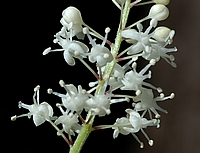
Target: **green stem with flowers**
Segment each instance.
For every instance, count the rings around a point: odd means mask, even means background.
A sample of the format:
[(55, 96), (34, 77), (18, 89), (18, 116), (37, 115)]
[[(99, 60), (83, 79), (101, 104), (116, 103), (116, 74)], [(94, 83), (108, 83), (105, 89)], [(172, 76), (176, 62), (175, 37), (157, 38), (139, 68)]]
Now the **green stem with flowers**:
[[(95, 93), (96, 95), (101, 93), (106, 80), (112, 73), (112, 72), (117, 61), (116, 58), (118, 54), (122, 40), (121, 31), (125, 28), (130, 10), (131, 6), (131, 0), (126, 0), (125, 4), (122, 10), (120, 19), (120, 23), (115, 40), (115, 44), (111, 44), (111, 52), (114, 58), (113, 61), (107, 64), (105, 69), (103, 73), (103, 77), (102, 80), (99, 80), (98, 87)], [(86, 121), (87, 122), (83, 123), (82, 128), (77, 138), (74, 143), (70, 148), (70, 152), (68, 153), (79, 153), (81, 150), (87, 139), (89, 135), (93, 130), (92, 126), (94, 121), (95, 116), (91, 115), (91, 114), (90, 110), (87, 115)]]

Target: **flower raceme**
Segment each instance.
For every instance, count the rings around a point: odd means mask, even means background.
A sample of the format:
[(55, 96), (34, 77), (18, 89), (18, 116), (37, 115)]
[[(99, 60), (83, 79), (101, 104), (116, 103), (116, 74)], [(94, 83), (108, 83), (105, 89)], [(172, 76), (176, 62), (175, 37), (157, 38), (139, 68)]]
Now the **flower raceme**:
[[(70, 147), (70, 151), (74, 153), (72, 148), (79, 144), (83, 145), (91, 130), (111, 128), (114, 130), (113, 134), (113, 138), (117, 138), (119, 134), (127, 135), (132, 134), (142, 149), (145, 143), (142, 143), (135, 133), (142, 132), (151, 147), (153, 144), (153, 140), (149, 138), (144, 129), (151, 126), (159, 127), (161, 118), (160, 112), (167, 113), (167, 111), (158, 104), (158, 102), (174, 98), (175, 93), (171, 93), (169, 96), (165, 96), (163, 91), (160, 87), (156, 87), (145, 80), (151, 79), (152, 75), (151, 67), (159, 63), (161, 58), (175, 68), (174, 56), (169, 54), (177, 51), (177, 47), (171, 48), (166, 47), (172, 44), (175, 33), (175, 31), (165, 26), (157, 26), (159, 21), (165, 20), (170, 15), (167, 6), (170, 0), (152, 0), (145, 2), (138, 0), (131, 2), (128, 0), (112, 0), (114, 4), (118, 7), (121, 12), (119, 28), (114, 44), (107, 38), (111, 28), (105, 28), (105, 36), (103, 36), (84, 23), (80, 11), (76, 8), (71, 6), (67, 8), (62, 12), (62, 16), (60, 22), (62, 26), (61, 30), (55, 34), (53, 42), (62, 47), (59, 49), (51, 49), (51, 47), (44, 50), (42, 54), (46, 55), (51, 52), (62, 52), (64, 59), (68, 65), (73, 66), (76, 64), (75, 60), (80, 60), (95, 76), (96, 80), (89, 83), (89, 90), (84, 89), (81, 85), (67, 84), (62, 80), (59, 81), (60, 86), (66, 91), (62, 94), (51, 89), (47, 90), (48, 94), (52, 94), (58, 96), (61, 102), (56, 104), (61, 113), (61, 116), (53, 116), (53, 108), (46, 102), (39, 103), (39, 85), (34, 90), (33, 100), (34, 104), (30, 105), (19, 102), (19, 108), (24, 108), (30, 111), (26, 114), (10, 117), (13, 121), (18, 118), (26, 116), (30, 119), (33, 115), (33, 122), (37, 127), (46, 121), (50, 123), (64, 139)], [(132, 108), (125, 109), (126, 117), (117, 118), (115, 123), (111, 125), (105, 125), (93, 126), (94, 117), (104, 117), (111, 114), (112, 110), (111, 105), (122, 102), (132, 102)], [(126, 22), (128, 14), (122, 14), (129, 12), (128, 9), (132, 9), (136, 6), (154, 3), (146, 17), (128, 26), (121, 22)], [(147, 64), (142, 69), (138, 70), (139, 59), (147, 60)], [(115, 93), (116, 90), (127, 90), (131, 91), (129, 95), (123, 95), (118, 92)], [(149, 19), (149, 26), (144, 30), (142, 22)], [(122, 52), (120, 48), (121, 43), (127, 43), (128, 47)], [(77, 142), (73, 143), (71, 136), (74, 136), (78, 134)], [(96, 65), (96, 70), (93, 70), (88, 63), (89, 62)], [(82, 42), (82, 39), (89, 40), (89, 46)], [(63, 132), (67, 133), (69, 140), (64, 136)], [(100, 39), (102, 43), (97, 43), (96, 39)], [(82, 112), (88, 113), (85, 118)], [(127, 61), (125, 64), (120, 61)], [(77, 148), (73, 150), (81, 150)], [(79, 138), (84, 135), (84, 138)], [(160, 96), (154, 96), (158, 94)], [(84, 133), (86, 130), (88, 133)]]

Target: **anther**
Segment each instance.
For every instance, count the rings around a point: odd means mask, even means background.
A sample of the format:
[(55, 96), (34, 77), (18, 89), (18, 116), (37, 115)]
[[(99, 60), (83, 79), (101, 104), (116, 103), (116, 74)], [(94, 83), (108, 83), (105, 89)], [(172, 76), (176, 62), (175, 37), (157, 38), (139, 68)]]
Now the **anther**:
[(172, 99), (176, 96), (174, 95), (176, 94), (172, 93), (171, 92), (170, 99)]
[(48, 94), (52, 94), (53, 92), (53, 90), (49, 88), (47, 91)]
[(105, 29), (105, 33), (109, 33), (111, 29), (108, 27)]
[(60, 80), (59, 83), (61, 87), (64, 87), (65, 86), (65, 82), (62, 80)]
[(17, 118), (17, 116), (15, 115), (11, 117), (11, 121), (15, 121)]
[(51, 47), (49, 47), (45, 49), (42, 54), (44, 55), (48, 54), (51, 50)]
[(153, 142), (154, 144), (153, 140), (149, 140), (149, 142), (148, 142), (150, 146), (153, 146)]
[(40, 88), (40, 86), (38, 85), (34, 88), (34, 92), (38, 91)]

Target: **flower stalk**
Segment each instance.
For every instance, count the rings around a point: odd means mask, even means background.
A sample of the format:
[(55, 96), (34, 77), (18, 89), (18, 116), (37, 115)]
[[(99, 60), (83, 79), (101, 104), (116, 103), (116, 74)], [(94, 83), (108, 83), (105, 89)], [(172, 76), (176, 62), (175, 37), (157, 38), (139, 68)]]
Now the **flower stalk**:
[[(124, 7), (121, 14), (121, 20), (117, 33), (114, 44), (111, 44), (111, 52), (114, 58), (111, 62), (107, 64), (105, 69), (103, 73), (103, 77), (101, 81), (99, 81), (98, 86), (98, 87), (96, 90), (95, 94), (100, 94), (102, 91), (107, 78), (111, 75), (111, 74), (117, 61), (116, 58), (118, 54), (122, 40), (121, 31), (125, 28), (130, 10), (131, 6), (131, 0), (126, 0)], [(94, 117), (93, 115), (88, 124), (83, 124), (82, 128), (76, 140), (75, 140), (74, 144), (70, 149), (70, 153), (79, 153), (81, 150), (90, 133), (92, 132), (92, 126), (94, 119), (95, 115)], [(91, 117), (90, 111), (87, 116)]]

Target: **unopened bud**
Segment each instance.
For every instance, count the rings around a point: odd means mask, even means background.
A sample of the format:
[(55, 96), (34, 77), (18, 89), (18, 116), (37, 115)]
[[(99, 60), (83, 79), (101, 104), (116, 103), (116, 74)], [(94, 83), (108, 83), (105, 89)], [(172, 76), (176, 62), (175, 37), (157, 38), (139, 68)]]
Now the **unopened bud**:
[(64, 22), (70, 23), (71, 22), (75, 24), (82, 24), (83, 23), (80, 11), (76, 8), (74, 7), (69, 7), (65, 9), (62, 13), (63, 19), (66, 21)]
[(169, 11), (167, 7), (165, 5), (159, 4), (155, 4), (157, 5), (153, 5), (150, 10), (149, 13), (148, 17), (154, 19), (158, 20), (156, 21), (161, 21), (166, 19), (169, 15)]

